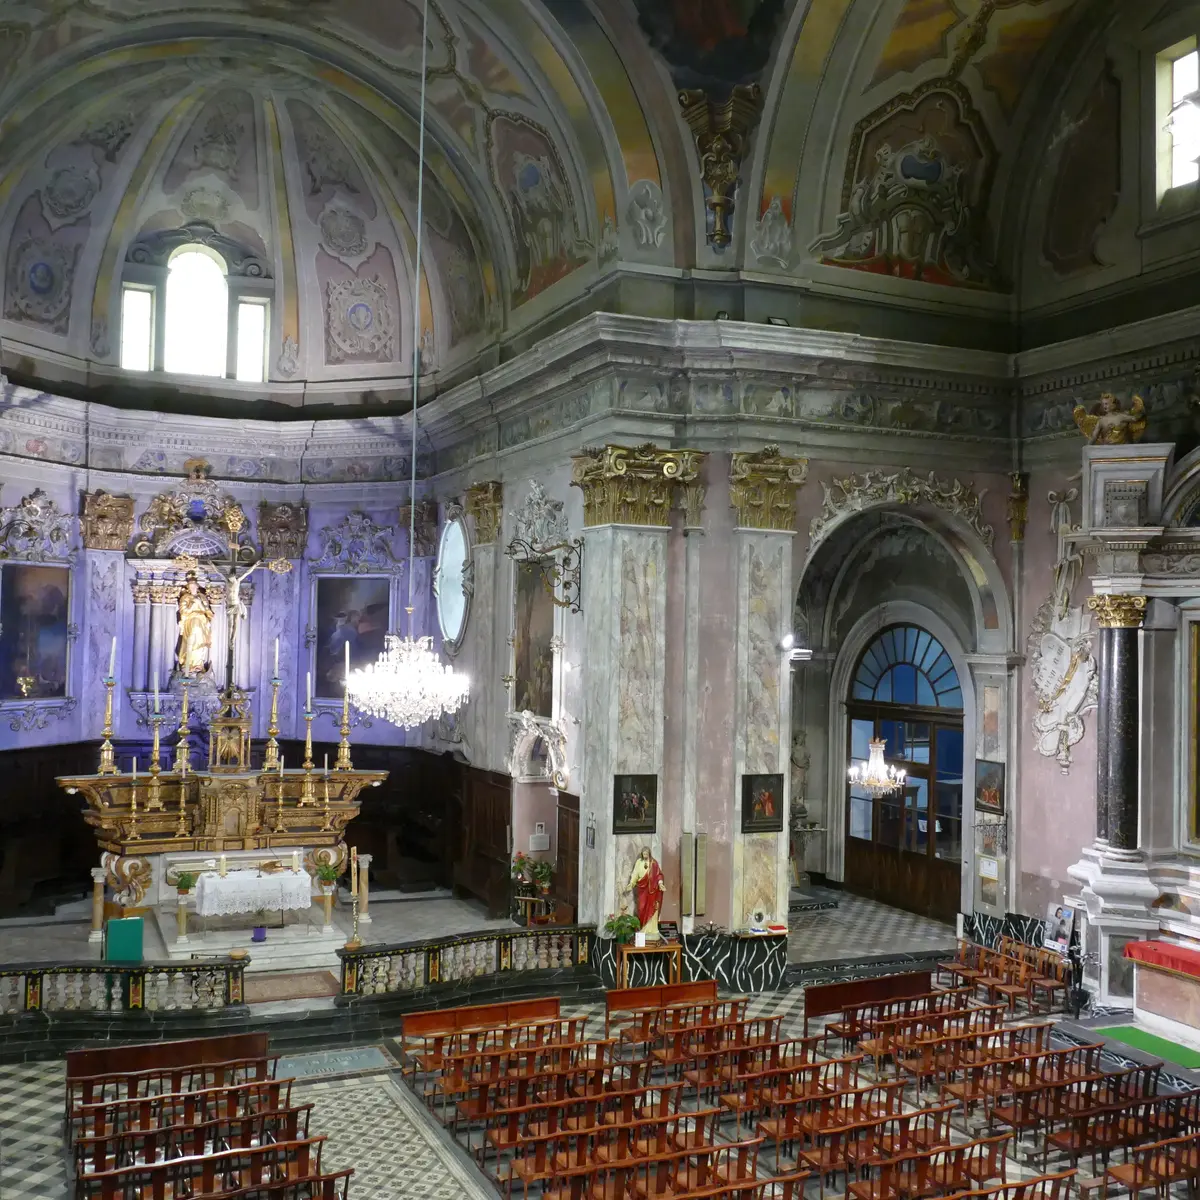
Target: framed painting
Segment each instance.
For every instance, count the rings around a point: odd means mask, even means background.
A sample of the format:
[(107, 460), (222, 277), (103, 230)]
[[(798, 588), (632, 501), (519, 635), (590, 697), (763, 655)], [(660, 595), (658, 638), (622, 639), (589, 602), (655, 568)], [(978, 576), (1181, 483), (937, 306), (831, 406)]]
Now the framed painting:
[(613, 834), (640, 833), (655, 833), (657, 820), (657, 795), (658, 777), (654, 775), (615, 775), (613, 789)]
[(743, 833), (783, 832), (783, 774), (748, 774), (742, 776), (742, 802), (741, 829)]
[(513, 707), (516, 712), (527, 711), (546, 718), (553, 718), (554, 616), (554, 603), (543, 582), (542, 563), (517, 561), (515, 575), (514, 669)]
[(386, 576), (320, 576), (314, 582), (314, 627), (316, 632), (313, 691), (316, 698), (341, 698), (343, 691), (345, 646), (349, 644), (351, 670), (374, 663), (384, 648), (384, 639), (390, 627), (391, 578)]
[(0, 700), (58, 698), (67, 696), (70, 572), (67, 567), (9, 562), (0, 569)]
[(975, 773), (975, 805), (977, 810), (992, 813), (1003, 814), (1005, 810), (1005, 764), (977, 758)]

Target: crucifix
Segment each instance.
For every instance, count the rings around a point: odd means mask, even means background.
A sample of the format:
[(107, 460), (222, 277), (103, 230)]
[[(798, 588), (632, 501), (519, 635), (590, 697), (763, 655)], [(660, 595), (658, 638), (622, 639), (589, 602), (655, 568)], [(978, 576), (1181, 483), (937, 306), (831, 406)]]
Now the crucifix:
[[(268, 560), (254, 555), (253, 548), (239, 543), (238, 536), (245, 524), (245, 516), (236, 504), (230, 503), (220, 518), (227, 532), (229, 559), (227, 564), (214, 561), (213, 565), (225, 582), (227, 590), (227, 605), (228, 637), (224, 687), (225, 693), (231, 693), (234, 685), (234, 663), (237, 632), (240, 621), (248, 615), (246, 607), (241, 598), (241, 585), (260, 567), (265, 566), (275, 574), (286, 574), (292, 570), (290, 561), (284, 558)], [(173, 565), (180, 569), (194, 571), (199, 563), (192, 556), (182, 556), (174, 560)]]

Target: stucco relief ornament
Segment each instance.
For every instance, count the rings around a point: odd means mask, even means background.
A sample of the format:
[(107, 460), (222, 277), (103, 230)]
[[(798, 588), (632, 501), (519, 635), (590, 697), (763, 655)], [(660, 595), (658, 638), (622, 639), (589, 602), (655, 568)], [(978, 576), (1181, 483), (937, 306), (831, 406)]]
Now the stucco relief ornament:
[(205, 459), (194, 458), (184, 464), (188, 476), (174, 488), (156, 496), (138, 522), (138, 533), (133, 550), (137, 557), (172, 557), (187, 555), (200, 559), (224, 558), (229, 552), (231, 539), (237, 544), (239, 560), (246, 561), (255, 556), (245, 540), (246, 517), (237, 502), (208, 477), (212, 468)]
[(789, 266), (792, 249), (792, 230), (783, 211), (780, 198), (774, 195), (756, 225), (750, 249), (758, 262), (773, 262), (785, 269)]
[(285, 335), (277, 361), (277, 370), (280, 375), (286, 378), (293, 377), (298, 369), (298, 358), (299, 350), (297, 340), (290, 335)]
[(1068, 773), (1072, 760), (1072, 748), (1085, 736), (1084, 714), (1097, 706), (1098, 688), (1097, 666), (1092, 653), (1093, 619), (1080, 607), (1070, 607), (1062, 617), (1055, 612), (1055, 600), (1052, 596), (1040, 606), (1032, 624), (1027, 643), (1032, 685), (1036, 702), (1032, 723), (1036, 749), (1043, 757), (1055, 758), (1064, 774)]
[(41, 204), (43, 215), (53, 231), (73, 222), (87, 212), (101, 185), (100, 175), (94, 163), (85, 168), (70, 164), (55, 171), (41, 191)]
[(626, 213), (634, 242), (639, 249), (646, 250), (657, 248), (663, 244), (668, 226), (668, 217), (659, 185), (652, 180), (639, 180), (631, 186)]
[(13, 253), (10, 260), (8, 317), (20, 320), (25, 319), (51, 326), (55, 332), (63, 333), (67, 331), (73, 279), (78, 249), (58, 244), (49, 239), (31, 238), (20, 244)]
[(377, 276), (370, 279), (356, 279), (327, 283), (327, 345), (330, 362), (341, 362), (348, 358), (367, 357), (387, 362), (395, 357), (396, 321), (386, 287)]
[(323, 211), (318, 219), (323, 247), (332, 255), (355, 265), (367, 253), (368, 243), (365, 220), (344, 205), (330, 205)]
[(822, 510), (810, 523), (810, 540), (814, 546), (821, 540), (832, 523), (844, 515), (887, 504), (907, 506), (928, 505), (942, 509), (968, 524), (990, 550), (994, 541), (994, 529), (983, 520), (982, 501), (987, 491), (976, 492), (973, 487), (958, 480), (941, 480), (932, 472), (925, 477), (906, 468), (891, 475), (876, 470), (823, 483), (824, 499)]
[(217, 224), (223, 222), (229, 215), (231, 203), (228, 197), (222, 191), (200, 185), (189, 189), (180, 200), (180, 209), (186, 218), (191, 221), (200, 220)]
[(530, 481), (530, 490), (522, 506), (511, 514), (514, 525), (514, 541), (523, 543), (535, 550), (557, 546), (567, 541), (569, 534), (563, 502), (549, 497), (540, 481)]
[(74, 562), (76, 552), (72, 544), (75, 517), (61, 510), (53, 500), (40, 489), (35, 489), (14, 507), (0, 509), (0, 559), (30, 562)]
[(351, 574), (363, 574), (376, 571), (398, 572), (403, 564), (396, 557), (392, 548), (395, 528), (378, 526), (368, 514), (353, 510), (338, 526), (327, 526), (318, 531), (322, 547), (322, 555), (313, 565), (315, 569), (341, 571)]
[(619, 254), (619, 237), (614, 223), (611, 214), (605, 213), (601, 234), (598, 245), (598, 260), (600, 264), (605, 264), (617, 258)]
[(1074, 421), (1091, 445), (1126, 445), (1140, 442), (1145, 433), (1148, 421), (1144, 401), (1140, 395), (1135, 394), (1132, 398), (1128, 409), (1122, 409), (1116, 397), (1110, 393), (1103, 393), (1097, 407), (1092, 413), (1082, 404), (1076, 405), (1073, 411)]
[(258, 533), (264, 559), (299, 559), (303, 557), (308, 534), (307, 507), (302, 504), (280, 503), (274, 504), (264, 501), (259, 504)]
[(116, 496), (101, 490), (84, 494), (83, 537), (85, 548), (95, 550), (125, 550), (132, 536), (134, 521), (134, 499), (129, 496)]

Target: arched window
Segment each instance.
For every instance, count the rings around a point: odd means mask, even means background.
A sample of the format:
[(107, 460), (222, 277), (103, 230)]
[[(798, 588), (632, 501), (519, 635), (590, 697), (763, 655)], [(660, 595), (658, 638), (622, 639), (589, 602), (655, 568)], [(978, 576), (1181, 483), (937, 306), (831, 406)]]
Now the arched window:
[(225, 377), (244, 382), (263, 382), (266, 376), (266, 346), (270, 331), (270, 303), (274, 289), (267, 262), (199, 222), (182, 230), (158, 231), (141, 236), (128, 251), (124, 271), (121, 311), (120, 364), (128, 371), (163, 371), (194, 376)]
[(937, 638), (917, 625), (901, 624), (882, 629), (860, 656), (847, 699), (849, 765), (867, 765), (872, 739), (882, 740), (885, 761), (907, 772), (904, 788), (876, 795), (864, 787), (849, 785), (846, 832), (846, 887), (884, 902), (949, 921), (957, 910), (961, 868), (964, 749), (962, 685), (951, 658)]
[(864, 652), (855, 675), (852, 691), (852, 699), (929, 707), (962, 709), (962, 693), (957, 674), (948, 655), (940, 643), (926, 631), (909, 624), (885, 629)]
[(185, 246), (176, 251), (169, 261), (166, 287), (164, 361), (165, 370), (174, 373), (222, 377), (226, 375), (229, 314), (229, 294), (224, 261), (203, 246)]

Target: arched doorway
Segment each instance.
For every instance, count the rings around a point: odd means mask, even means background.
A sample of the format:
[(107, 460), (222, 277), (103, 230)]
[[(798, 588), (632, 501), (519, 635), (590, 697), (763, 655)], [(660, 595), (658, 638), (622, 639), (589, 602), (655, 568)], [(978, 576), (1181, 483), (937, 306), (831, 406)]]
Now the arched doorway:
[(907, 772), (903, 789), (877, 796), (846, 781), (844, 885), (849, 890), (897, 907), (950, 922), (958, 911), (961, 885), (963, 828), (964, 706), (961, 680), (948, 652), (933, 634), (916, 624), (904, 623), (884, 627), (863, 650), (854, 668), (846, 701), (847, 761), (851, 766), (867, 764), (871, 739), (883, 740), (885, 760)]

